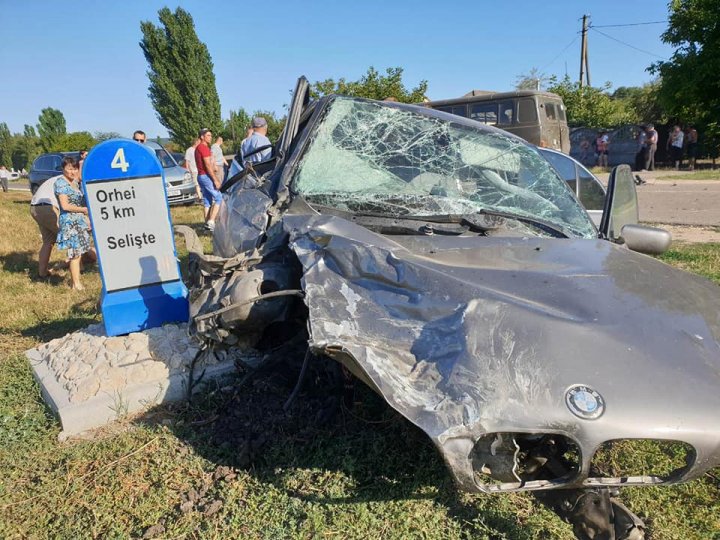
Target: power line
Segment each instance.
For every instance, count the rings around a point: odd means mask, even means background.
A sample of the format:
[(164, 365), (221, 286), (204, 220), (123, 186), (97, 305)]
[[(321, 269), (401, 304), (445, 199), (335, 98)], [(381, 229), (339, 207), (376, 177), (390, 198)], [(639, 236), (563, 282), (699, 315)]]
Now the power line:
[(630, 23), (626, 24), (604, 25), (590, 25), (589, 28), (603, 28), (622, 27), (639, 26), (644, 25), (661, 24), (665, 24), (669, 21), (655, 21), (651, 22)]
[(539, 69), (540, 73), (541, 72), (547, 67), (551, 65), (569, 48), (576, 42), (579, 36), (580, 35), (576, 35), (570, 43), (566, 46), (549, 62), (546, 65)]
[(644, 50), (629, 44), (616, 38), (598, 30), (594, 26), (589, 28), (597, 33), (602, 35), (607, 38), (617, 42), (628, 47), (640, 52), (659, 58), (663, 60), (667, 59), (654, 53)]

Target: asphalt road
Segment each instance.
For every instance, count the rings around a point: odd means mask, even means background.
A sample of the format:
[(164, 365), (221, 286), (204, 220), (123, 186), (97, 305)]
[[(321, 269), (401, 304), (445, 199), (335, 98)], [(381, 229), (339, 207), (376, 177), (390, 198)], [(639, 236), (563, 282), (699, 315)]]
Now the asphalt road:
[[(720, 227), (720, 180), (705, 180), (701, 181), (687, 180), (664, 180), (661, 173), (641, 173), (647, 183), (637, 187), (640, 210), (640, 221), (644, 222), (665, 224)], [(27, 179), (19, 182), (10, 182), (10, 189), (28, 191)], [(602, 175), (601, 180), (606, 181), (608, 175)], [(673, 174), (669, 172), (664, 174)]]
[(10, 190), (20, 190), (29, 191), (29, 187), (27, 179), (23, 179), (23, 180), (15, 182), (9, 182), (8, 186)]
[(658, 180), (653, 183), (642, 185), (637, 187), (640, 213), (640, 221), (648, 222), (683, 225), (710, 226), (720, 227), (720, 181), (678, 181)]

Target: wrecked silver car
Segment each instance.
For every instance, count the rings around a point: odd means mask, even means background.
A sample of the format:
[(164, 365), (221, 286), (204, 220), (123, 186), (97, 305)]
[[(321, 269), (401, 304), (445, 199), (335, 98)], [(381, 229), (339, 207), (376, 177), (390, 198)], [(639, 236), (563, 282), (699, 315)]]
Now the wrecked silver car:
[[(300, 326), (309, 351), (305, 364), (314, 356), (334, 359), (432, 439), (461, 489), (491, 493), (521, 490), (548, 490), (537, 496), (573, 523), (579, 538), (642, 538), (642, 522), (615, 498), (617, 487), (651, 485), (689, 480), (720, 464), (720, 289), (709, 281), (674, 269), (642, 253), (662, 253), (670, 244), (667, 232), (638, 225), (635, 186), (628, 167), (613, 170), (599, 231), (568, 187), (536, 150), (520, 139), (470, 120), (422, 107), (337, 96), (310, 102), (307, 81), (299, 80), (286, 127), (271, 160), (230, 178), (214, 236), (214, 257), (190, 243), (194, 273), (193, 331), (206, 342), (252, 350), (272, 331), (272, 340), (293, 339)], [(608, 453), (644, 444), (655, 444), (675, 459), (666, 470), (614, 470), (605, 463)], [(249, 354), (250, 369), (262, 362), (262, 356)]]

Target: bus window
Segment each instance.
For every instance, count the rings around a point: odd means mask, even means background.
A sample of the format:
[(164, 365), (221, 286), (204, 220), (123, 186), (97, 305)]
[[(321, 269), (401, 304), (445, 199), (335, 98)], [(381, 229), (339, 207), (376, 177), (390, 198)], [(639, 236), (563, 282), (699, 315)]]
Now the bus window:
[(489, 103), (484, 104), (475, 104), (471, 106), (470, 118), (471, 118), (485, 124), (497, 124), (497, 104)]
[(504, 102), (500, 102), (499, 106), (498, 125), (509, 125), (513, 124), (513, 101), (506, 101)]
[(566, 122), (566, 117), (564, 103), (559, 103), (561, 104), (557, 104), (558, 118), (559, 116), (560, 121), (565, 122)]
[(547, 119), (555, 121), (556, 120), (557, 120), (555, 104), (550, 102), (545, 102), (544, 105), (546, 115)]
[(436, 110), (438, 110), (460, 116), (467, 117), (467, 109), (466, 105), (462, 105), (458, 106), (455, 106), (440, 107)]
[(453, 106), (452, 109), (452, 114), (458, 115), (460, 116), (467, 117), (467, 107), (463, 105), (464, 106)]
[(550, 93), (528, 90), (509, 92), (478, 92), (474, 91), (463, 97), (424, 103), (423, 105), (452, 114), (464, 116), (484, 124), (497, 126), (536, 145), (567, 152), (570, 148), (569, 133), (566, 117), (566, 112), (560, 96)]
[(535, 100), (533, 99), (526, 98), (518, 100), (518, 123), (537, 122), (537, 114)]

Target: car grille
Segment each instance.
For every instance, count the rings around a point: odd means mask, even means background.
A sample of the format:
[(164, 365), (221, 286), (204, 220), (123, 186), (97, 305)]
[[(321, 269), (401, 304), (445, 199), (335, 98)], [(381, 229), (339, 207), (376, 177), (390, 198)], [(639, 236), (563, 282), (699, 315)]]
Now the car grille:
[(568, 437), (558, 434), (490, 433), (478, 439), (471, 453), (471, 458), (476, 484), (480, 490), (488, 492), (509, 491), (520, 489), (540, 489), (569, 483), (578, 475), (580, 468), (580, 453), (578, 445)]
[(689, 444), (677, 441), (638, 439), (622, 439), (605, 442), (593, 456), (589, 476), (585, 481), (585, 485), (597, 485), (658, 484), (677, 480), (693, 465), (696, 455), (694, 448)]

